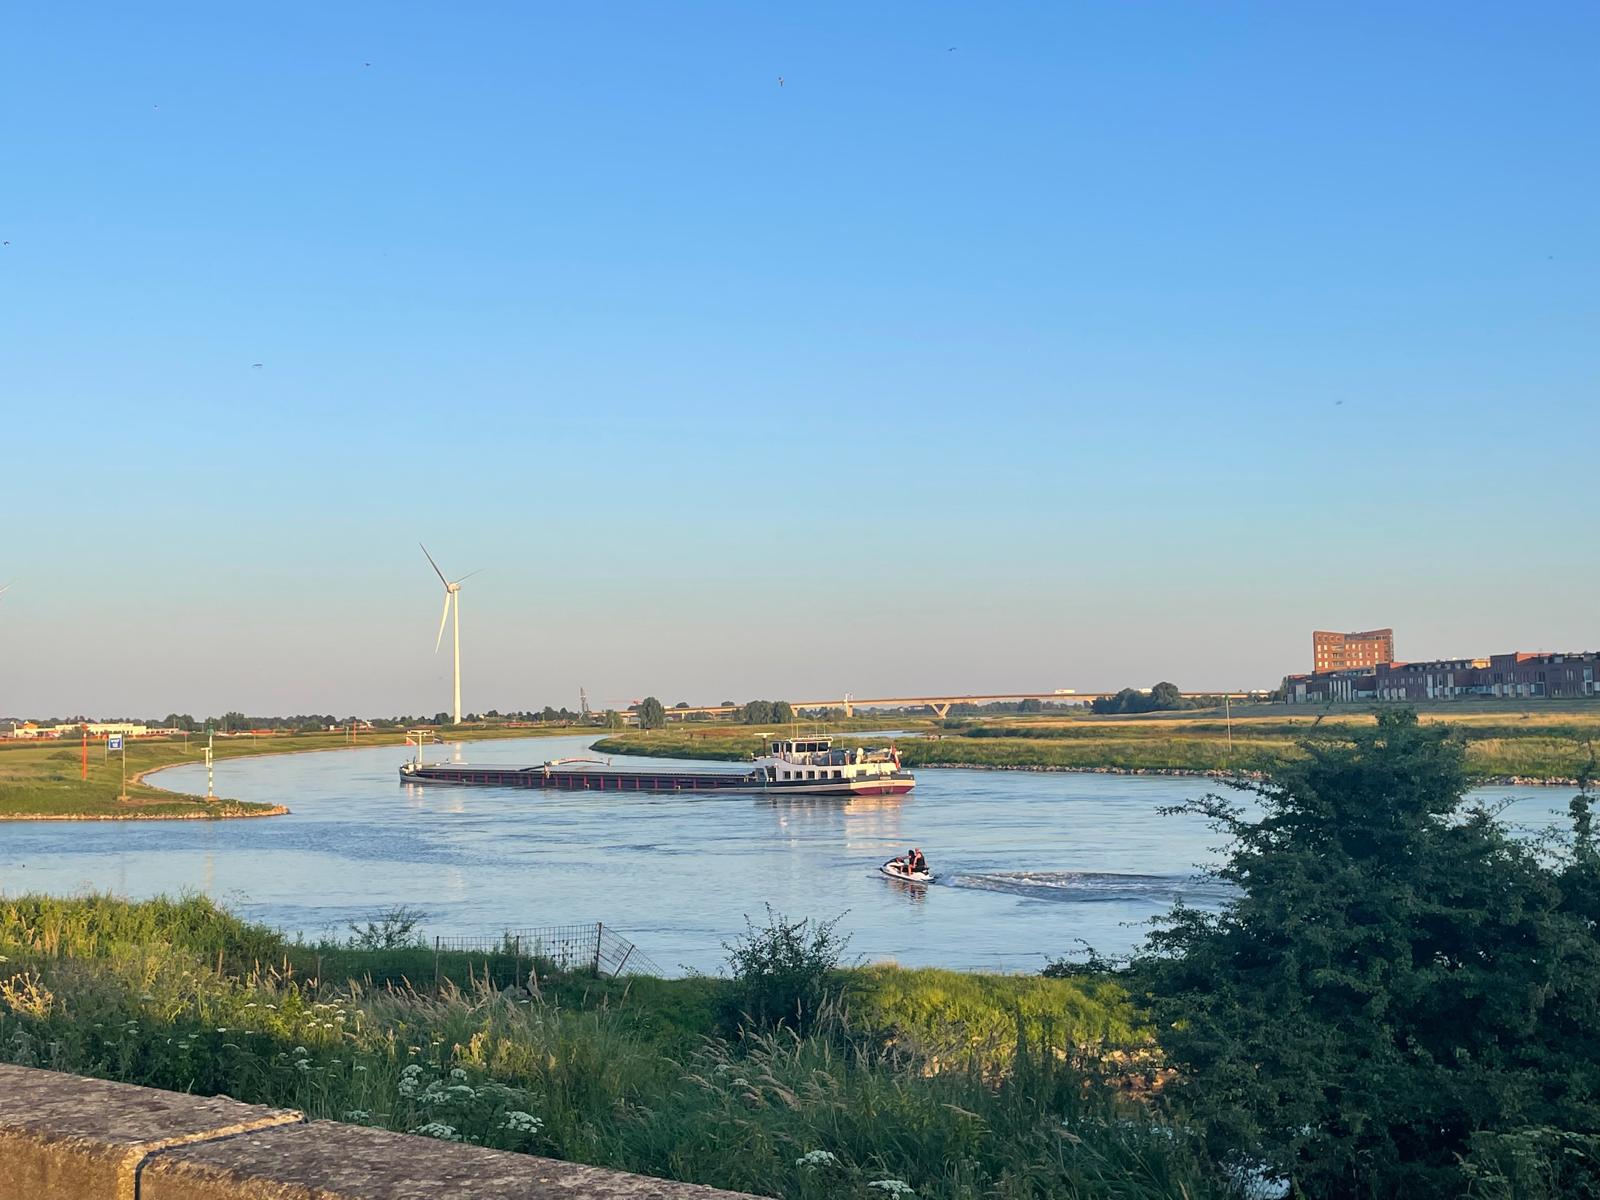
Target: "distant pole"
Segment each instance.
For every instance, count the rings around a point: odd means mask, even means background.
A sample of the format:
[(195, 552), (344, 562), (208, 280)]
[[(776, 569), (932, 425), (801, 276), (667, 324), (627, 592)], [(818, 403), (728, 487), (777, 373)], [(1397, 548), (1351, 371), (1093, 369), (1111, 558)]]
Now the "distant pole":
[(214, 733), (208, 732), (208, 743), (205, 752), (205, 760), (207, 772), (207, 800), (215, 800), (213, 759)]
[(127, 778), (126, 766), (127, 758), (127, 742), (123, 741), (121, 745), (120, 753), (122, 769), (122, 784), (121, 793), (119, 799), (125, 801), (128, 799), (126, 790)]
[(86, 723), (82, 725), (81, 780), (87, 781), (87, 768), (88, 756), (87, 752), (88, 734), (88, 727)]
[(1227, 728), (1227, 742), (1230, 756), (1233, 748), (1233, 739), (1231, 723), (1231, 697), (1225, 694), (1225, 709)]

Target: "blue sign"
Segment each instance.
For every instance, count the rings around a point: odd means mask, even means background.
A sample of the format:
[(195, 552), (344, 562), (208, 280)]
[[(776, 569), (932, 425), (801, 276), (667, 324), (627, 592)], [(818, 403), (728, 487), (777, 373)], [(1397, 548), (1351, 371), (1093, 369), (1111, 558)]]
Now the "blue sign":
[(108, 735), (107, 746), (108, 750), (112, 750), (119, 751), (123, 749), (123, 737), (120, 735)]

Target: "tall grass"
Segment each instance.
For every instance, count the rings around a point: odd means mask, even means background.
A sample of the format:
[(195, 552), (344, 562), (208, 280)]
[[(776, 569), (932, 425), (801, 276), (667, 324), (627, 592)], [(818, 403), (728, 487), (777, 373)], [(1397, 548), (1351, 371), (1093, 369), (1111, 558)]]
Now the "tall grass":
[(127, 903), (96, 896), (64, 901), (25, 896), (0, 911), (0, 1055), (14, 1061), (156, 1086), (300, 1108), (312, 1115), (802, 1200), (879, 1196), (868, 1184), (897, 1179), (934, 1200), (1042, 1197), (1221, 1197), (1228, 1193), (1186, 1132), (1153, 1122), (1135, 1098), (1102, 1081), (1102, 1053), (1125, 1035), (1141, 1036), (1127, 998), (1111, 985), (1062, 980), (970, 981), (951, 972), (856, 971), (844, 997), (828, 1002), (804, 1034), (788, 1029), (717, 1036), (720, 981), (545, 979), (538, 995), (497, 989), (477, 975), (474, 987), (368, 987), (358, 979), (315, 981), (282, 968), (298, 949), (197, 899)]

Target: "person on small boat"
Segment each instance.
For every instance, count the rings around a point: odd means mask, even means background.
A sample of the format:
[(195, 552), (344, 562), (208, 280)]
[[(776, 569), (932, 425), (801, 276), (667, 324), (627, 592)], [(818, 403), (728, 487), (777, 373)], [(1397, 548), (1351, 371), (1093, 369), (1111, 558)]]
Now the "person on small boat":
[(927, 873), (928, 869), (927, 862), (919, 848), (913, 848), (905, 861), (907, 870), (912, 873)]

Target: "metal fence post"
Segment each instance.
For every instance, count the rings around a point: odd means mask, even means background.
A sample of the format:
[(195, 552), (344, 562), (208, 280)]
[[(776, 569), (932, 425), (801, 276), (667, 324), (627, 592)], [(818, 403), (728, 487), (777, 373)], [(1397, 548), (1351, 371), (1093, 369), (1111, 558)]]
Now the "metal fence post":
[(436, 934), (435, 941), (435, 987), (437, 991), (440, 984), (440, 937)]
[(593, 973), (597, 978), (600, 974), (601, 952), (603, 933), (603, 923), (597, 921), (595, 929), (595, 946), (593, 960)]
[(513, 987), (521, 987), (521, 937), (518, 933), (514, 938)]

